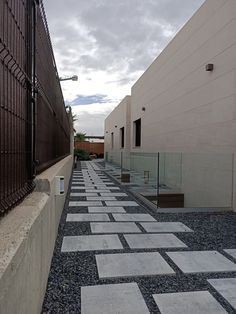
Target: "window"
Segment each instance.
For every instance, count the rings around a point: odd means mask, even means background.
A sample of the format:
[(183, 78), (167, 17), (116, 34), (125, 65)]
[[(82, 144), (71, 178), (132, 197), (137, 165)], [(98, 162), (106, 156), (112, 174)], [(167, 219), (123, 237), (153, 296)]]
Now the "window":
[(137, 119), (139, 120), (134, 121), (134, 143), (135, 147), (140, 147), (141, 145), (141, 119)]
[(111, 136), (111, 147), (113, 150), (114, 146), (114, 134), (112, 131)]
[(120, 128), (120, 144), (121, 148), (124, 148), (124, 127)]

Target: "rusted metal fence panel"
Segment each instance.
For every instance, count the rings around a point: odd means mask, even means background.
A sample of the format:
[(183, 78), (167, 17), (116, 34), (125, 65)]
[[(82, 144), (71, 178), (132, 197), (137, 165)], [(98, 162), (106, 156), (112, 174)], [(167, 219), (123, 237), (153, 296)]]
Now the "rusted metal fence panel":
[(65, 108), (49, 34), (42, 1), (34, 0), (0, 0), (0, 216), (13, 207), (29, 193), (34, 187), (33, 180), (36, 174), (47, 168), (70, 153), (70, 127)]

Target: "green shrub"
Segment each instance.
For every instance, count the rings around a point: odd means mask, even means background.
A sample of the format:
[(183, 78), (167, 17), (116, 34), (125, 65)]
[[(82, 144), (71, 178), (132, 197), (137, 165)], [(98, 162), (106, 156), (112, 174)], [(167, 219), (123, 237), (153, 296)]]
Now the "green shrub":
[(74, 156), (77, 157), (77, 160), (90, 160), (89, 155), (87, 152), (81, 149), (74, 149)]

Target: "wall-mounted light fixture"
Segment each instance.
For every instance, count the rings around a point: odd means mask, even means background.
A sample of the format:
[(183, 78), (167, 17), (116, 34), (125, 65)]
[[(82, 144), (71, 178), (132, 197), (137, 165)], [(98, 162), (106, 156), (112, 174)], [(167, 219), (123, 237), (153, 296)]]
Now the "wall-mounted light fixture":
[(205, 68), (207, 72), (208, 71), (211, 72), (214, 70), (214, 64), (207, 64)]
[(72, 75), (74, 76), (64, 77), (60, 77), (59, 80), (62, 81), (66, 81), (70, 80), (74, 81), (78, 81), (78, 76), (76, 75)]
[(144, 107), (142, 107), (142, 111), (145, 111), (147, 109)]
[(56, 176), (55, 179), (55, 195), (63, 195), (65, 192), (65, 181), (64, 176)]
[(117, 128), (117, 125), (115, 125), (115, 128)]

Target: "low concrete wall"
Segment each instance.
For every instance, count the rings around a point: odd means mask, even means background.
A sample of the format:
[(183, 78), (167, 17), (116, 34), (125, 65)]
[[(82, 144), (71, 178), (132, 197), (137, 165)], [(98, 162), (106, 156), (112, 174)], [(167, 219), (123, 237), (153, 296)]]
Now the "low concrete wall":
[(69, 156), (41, 174), (36, 179), (37, 186), (34, 192), (27, 197), (20, 205), (15, 208), (5, 217), (0, 222), (0, 313), (9, 314), (36, 314), (40, 313), (45, 292), (59, 223), (65, 200), (66, 194), (59, 196), (55, 196), (55, 176), (65, 176), (65, 192), (67, 192), (72, 168), (73, 160), (72, 156)]

